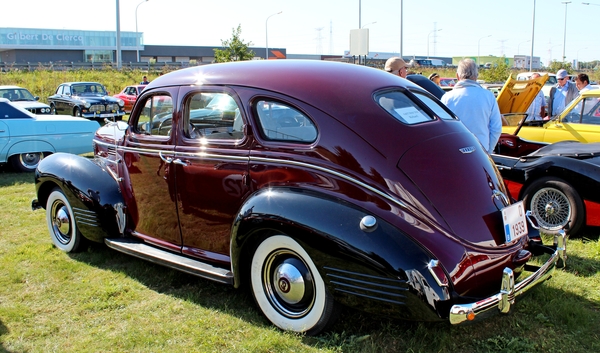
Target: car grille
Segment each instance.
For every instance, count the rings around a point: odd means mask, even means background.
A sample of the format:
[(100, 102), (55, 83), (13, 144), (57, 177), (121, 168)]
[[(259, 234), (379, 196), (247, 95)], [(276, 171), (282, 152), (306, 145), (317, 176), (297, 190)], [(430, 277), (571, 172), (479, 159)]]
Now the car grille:
[(110, 112), (119, 110), (119, 108), (118, 104), (109, 104), (105, 105), (97, 104), (96, 105), (92, 105), (89, 109), (90, 112), (101, 112), (108, 111)]

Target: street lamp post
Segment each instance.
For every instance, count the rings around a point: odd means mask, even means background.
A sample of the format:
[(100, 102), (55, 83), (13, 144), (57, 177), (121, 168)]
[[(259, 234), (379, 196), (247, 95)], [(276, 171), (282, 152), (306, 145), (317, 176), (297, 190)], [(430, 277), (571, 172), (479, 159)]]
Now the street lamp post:
[(361, 29), (366, 27), (367, 26), (372, 24), (376, 24), (378, 22), (375, 21), (373, 22), (371, 22), (366, 24), (359, 28), (361, 28)]
[(136, 7), (135, 14), (135, 21), (136, 41), (136, 58), (138, 63), (140, 61), (139, 52), (139, 47), (140, 43), (138, 29), (138, 19), (137, 12), (140, 5), (148, 1), (149, 0), (143, 0), (143, 1), (139, 3)]
[(564, 2), (560, 2), (565, 5), (565, 13), (564, 28), (563, 45), (563, 49), (562, 62), (564, 62), (566, 58), (565, 54), (566, 44), (566, 38), (567, 20), (567, 6), (572, 2), (570, 1), (562, 1)]
[[(530, 42), (532, 40), (529, 40), (522, 42), (518, 44), (518, 48), (517, 55), (520, 55), (520, 45), (526, 43)], [(528, 60), (525, 60), (522, 65), (522, 68), (524, 68), (526, 64), (526, 61)]]
[(488, 36), (481, 37), (478, 41), (478, 54), (477, 65), (480, 66), (480, 41), (485, 38), (491, 37), (493, 35), (486, 35)]
[(529, 40), (522, 42), (518, 44), (518, 48), (517, 55), (520, 55), (520, 45), (526, 43), (530, 42), (532, 40)]
[(273, 14), (267, 17), (267, 18), (265, 22), (266, 43), (266, 53), (265, 60), (268, 60), (269, 56), (268, 47), (268, 19), (283, 12), (281, 11), (278, 12)]
[(577, 52), (577, 58), (576, 56), (577, 62), (577, 69), (580, 69), (579, 58), (579, 52), (582, 50), (587, 49), (587, 47), (583, 47), (585, 48), (580, 48)]
[(427, 57), (429, 60), (430, 56), (429, 48), (430, 40), (430, 36), (431, 34), (442, 30), (443, 29), (436, 29), (438, 30), (434, 30), (428, 33), (427, 48)]

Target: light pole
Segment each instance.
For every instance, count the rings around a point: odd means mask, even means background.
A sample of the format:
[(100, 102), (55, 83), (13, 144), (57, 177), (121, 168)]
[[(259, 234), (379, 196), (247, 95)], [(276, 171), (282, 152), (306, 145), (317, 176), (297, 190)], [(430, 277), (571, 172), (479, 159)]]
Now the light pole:
[(372, 24), (376, 24), (378, 22), (375, 21), (373, 22), (371, 22), (366, 24), (359, 28), (361, 28), (361, 29), (366, 27), (367, 26)]
[(580, 48), (577, 52), (577, 58), (576, 56), (577, 62), (577, 69), (580, 69), (579, 58), (579, 52), (582, 50), (587, 49), (587, 47), (583, 47), (585, 48)]
[(481, 37), (478, 41), (478, 54), (477, 65), (480, 66), (480, 41), (485, 38), (491, 37), (493, 35), (486, 35), (488, 36)]
[(266, 53), (265, 60), (268, 60), (269, 56), (268, 47), (268, 19), (283, 12), (281, 11), (278, 12), (273, 14), (267, 17), (266, 21), (265, 22), (266, 41)]
[(438, 30), (434, 30), (428, 33), (427, 48), (427, 57), (429, 60), (430, 56), (429, 53), (430, 53), (429, 51), (430, 37), (431, 34), (442, 30), (443, 29), (436, 29)]
[(535, 15), (536, 5), (536, 1), (534, 0), (533, 2), (533, 6), (532, 25), (532, 35), (530, 52), (529, 71), (531, 72), (533, 68), (533, 61), (534, 47), (535, 27)]
[[(138, 19), (137, 12), (140, 5), (148, 1), (149, 0), (145, 0), (141, 2), (136, 6), (135, 15), (135, 21), (136, 41), (136, 47), (139, 47), (140, 43), (139, 39), (138, 26)], [(136, 51), (136, 57), (138, 63), (140, 61), (139, 52), (139, 48), (137, 48)]]
[(600, 6), (600, 4), (589, 3), (583, 2), (581, 3), (584, 5), (589, 5)]
[(120, 5), (119, 0), (116, 0), (116, 36), (117, 34), (116, 43), (116, 57), (117, 67), (120, 71), (122, 63), (121, 54), (121, 43), (120, 39), (121, 35), (120, 30)]
[(567, 6), (572, 2), (570, 1), (563, 1), (565, 2), (560, 2), (565, 5), (565, 14), (564, 27), (563, 46), (562, 62), (564, 62), (566, 58), (565, 54), (566, 44), (566, 38), (567, 20)]
[(517, 55), (520, 55), (520, 45), (526, 43), (530, 42), (532, 40), (529, 40), (522, 42), (518, 44), (518, 48)]

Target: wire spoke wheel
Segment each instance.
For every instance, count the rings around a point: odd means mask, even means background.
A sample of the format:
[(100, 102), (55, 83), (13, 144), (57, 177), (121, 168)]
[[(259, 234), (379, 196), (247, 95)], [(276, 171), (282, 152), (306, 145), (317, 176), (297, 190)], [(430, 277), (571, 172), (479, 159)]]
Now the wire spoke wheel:
[(569, 220), (571, 215), (571, 207), (567, 196), (559, 190), (551, 188), (543, 188), (535, 193), (532, 198), (532, 211), (540, 223), (541, 227), (551, 230), (558, 230), (565, 226)]

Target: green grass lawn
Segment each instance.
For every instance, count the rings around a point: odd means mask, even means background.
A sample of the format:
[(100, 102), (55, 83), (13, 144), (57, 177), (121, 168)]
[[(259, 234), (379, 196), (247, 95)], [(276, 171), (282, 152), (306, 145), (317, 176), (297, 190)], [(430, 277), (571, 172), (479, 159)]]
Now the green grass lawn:
[(46, 228), (44, 210), (31, 211), (31, 201), (35, 196), (32, 174), (15, 174), (0, 168), (0, 352), (478, 352), (600, 352), (600, 228), (589, 229), (584, 236), (569, 241), (567, 269), (556, 271), (553, 278), (532, 291), (517, 304), (511, 314), (495, 316), (477, 325), (454, 327), (446, 323), (412, 323), (376, 317), (347, 309), (332, 330), (314, 338), (283, 332), (275, 328), (260, 314), (248, 292), (197, 278), (110, 250), (101, 244), (90, 246), (86, 252), (68, 255), (53, 247)]

